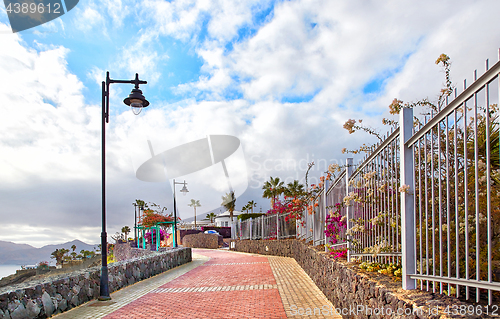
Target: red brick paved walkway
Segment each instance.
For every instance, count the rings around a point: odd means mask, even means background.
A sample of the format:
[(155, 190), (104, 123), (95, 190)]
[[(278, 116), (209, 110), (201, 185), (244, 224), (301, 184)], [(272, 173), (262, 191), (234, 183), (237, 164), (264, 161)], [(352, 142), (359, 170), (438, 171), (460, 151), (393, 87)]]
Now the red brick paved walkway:
[(223, 251), (195, 250), (196, 253), (209, 257), (209, 261), (132, 302), (104, 317), (108, 319), (129, 318), (161, 319), (166, 318), (263, 318), (269, 319), (278, 318), (287, 318), (271, 267), (267, 257), (260, 257)]
[(105, 318), (110, 319), (121, 318), (132, 319), (187, 318), (191, 319), (200, 318), (309, 318), (342, 318), (332, 312), (333, 306), (293, 258), (268, 256), (217, 250), (193, 249), (193, 262), (175, 268), (117, 291), (111, 294), (112, 301), (92, 301), (54, 317), (58, 319), (96, 319)]

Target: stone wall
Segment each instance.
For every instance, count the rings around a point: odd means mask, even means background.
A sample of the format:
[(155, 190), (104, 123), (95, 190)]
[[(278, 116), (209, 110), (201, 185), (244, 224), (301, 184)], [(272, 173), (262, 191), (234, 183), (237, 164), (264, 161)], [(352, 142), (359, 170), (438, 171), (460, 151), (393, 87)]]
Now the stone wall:
[[(46, 318), (56, 313), (63, 312), (98, 297), (100, 292), (100, 266), (90, 268), (60, 275), (37, 281), (28, 282), (0, 289), (0, 319), (19, 319)], [(109, 287), (110, 293), (129, 285), (191, 261), (192, 257), (190, 248), (176, 248), (161, 252), (157, 252), (150, 255), (126, 261), (116, 262), (108, 265), (109, 281)]]
[(201, 233), (197, 234), (193, 234), (184, 236), (183, 243), (183, 247), (201, 248), (216, 249), (221, 245), (222, 245), (223, 237), (216, 234), (208, 234)]
[(115, 244), (113, 251), (114, 259), (117, 261), (123, 261), (150, 255), (155, 253), (155, 251), (147, 250), (146, 249), (134, 248), (128, 243), (121, 243), (119, 244)]
[[(298, 240), (289, 239), (287, 240), (251, 240), (234, 241), (234, 246), (232, 250), (259, 254), (281, 256), (294, 258), (325, 295), (342, 314), (344, 318), (451, 318), (453, 317), (444, 312), (448, 306), (470, 306), (453, 297), (419, 290), (402, 290), (400, 284), (383, 275), (378, 276), (365, 273), (357, 268), (356, 264), (337, 261)], [(479, 316), (471, 315), (463, 316), (457, 315), (453, 318), (489, 318), (485, 315)], [(384, 316), (370, 316), (370, 311), (383, 311)], [(384, 277), (385, 281), (374, 279), (376, 277)], [(320, 309), (324, 305), (317, 305)]]
[(203, 231), (195, 229), (181, 229), (177, 231), (178, 233), (177, 239), (179, 240), (179, 244), (185, 245), (183, 241), (185, 236), (194, 234), (203, 233)]

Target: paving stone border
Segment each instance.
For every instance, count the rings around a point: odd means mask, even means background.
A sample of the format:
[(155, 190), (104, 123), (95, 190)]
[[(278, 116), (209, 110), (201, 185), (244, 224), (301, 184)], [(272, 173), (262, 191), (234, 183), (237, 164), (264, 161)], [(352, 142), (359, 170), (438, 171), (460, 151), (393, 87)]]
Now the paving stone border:
[[(100, 274), (101, 267), (97, 266), (36, 281), (32, 281), (0, 289), (0, 319), (20, 319), (47, 318), (54, 314), (66, 311), (93, 299), (99, 298)], [(145, 256), (118, 262), (108, 265), (110, 293), (137, 282), (161, 273), (167, 270), (192, 261), (191, 248), (175, 248), (162, 252), (158, 252)]]
[(233, 240), (234, 246), (231, 250), (250, 253), (288, 257), (293, 257), (319, 288), (338, 310), (343, 311), (342, 316), (346, 318), (440, 318), (499, 318), (498, 316), (474, 315), (453, 315), (445, 313), (446, 307), (470, 305), (462, 302), (456, 298), (435, 293), (416, 290), (405, 290), (388, 286), (375, 280), (361, 271), (353, 264), (338, 262), (326, 255), (298, 240), (292, 239), (284, 240)]

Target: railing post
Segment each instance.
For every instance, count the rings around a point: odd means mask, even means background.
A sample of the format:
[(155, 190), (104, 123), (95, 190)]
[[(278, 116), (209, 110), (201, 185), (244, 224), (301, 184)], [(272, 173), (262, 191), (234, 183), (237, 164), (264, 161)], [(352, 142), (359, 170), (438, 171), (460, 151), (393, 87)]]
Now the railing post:
[(402, 252), (402, 288), (408, 290), (416, 288), (416, 281), (409, 276), (415, 273), (415, 262), (416, 258), (415, 243), (415, 229), (414, 202), (414, 181), (413, 179), (414, 161), (412, 149), (406, 146), (405, 142), (412, 137), (413, 121), (413, 108), (401, 108), (400, 117), (400, 185), (410, 186), (406, 192), (401, 192), (401, 230)]
[[(348, 197), (350, 188), (349, 183), (350, 176), (352, 175), (353, 167), (353, 158), (347, 158), (346, 161), (346, 177), (345, 175), (346, 181), (346, 197), (347, 195)], [(350, 229), (352, 229), (351, 228), (352, 209), (350, 205), (346, 206), (346, 213), (347, 227), (346, 231)], [(351, 260), (351, 236), (347, 234), (347, 261), (350, 262)]]
[(252, 223), (253, 225), (252, 221), (253, 219), (252, 217), (248, 220), (250, 220), (250, 224), (249, 228), (250, 232), (250, 240), (252, 240), (252, 235), (253, 227)]

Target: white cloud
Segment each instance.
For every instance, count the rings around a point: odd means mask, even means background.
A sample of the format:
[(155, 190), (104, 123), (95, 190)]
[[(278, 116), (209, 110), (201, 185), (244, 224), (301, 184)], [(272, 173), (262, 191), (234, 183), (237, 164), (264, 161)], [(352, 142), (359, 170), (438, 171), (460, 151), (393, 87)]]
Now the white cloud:
[(77, 6), (76, 8), (74, 24), (76, 28), (84, 32), (88, 32), (93, 29), (101, 28), (104, 33), (106, 33), (105, 28), (105, 18), (100, 12), (97, 5), (93, 1), (88, 3), (85, 7), (81, 6)]
[[(409, 100), (434, 96), (444, 79), (434, 61), (442, 53), (448, 53), (453, 61), (452, 73), (455, 83), (461, 83), (464, 77), (471, 78), (473, 69), (482, 70), (485, 57), (496, 61), (499, 35), (495, 13), (499, 4), (494, 0), (471, 3), (467, 1), (364, 3), (337, 1), (290, 1), (277, 3), (273, 15), (260, 26), (255, 25), (255, 13), (268, 5), (267, 1), (246, 2), (186, 0), (169, 2), (148, 0), (136, 17), (144, 27), (123, 46), (123, 53), (111, 60), (112, 77), (148, 74), (148, 83), (157, 83), (173, 71), (162, 65), (168, 58), (156, 45), (168, 37), (185, 41), (204, 62), (199, 80), (176, 87), (181, 94), (200, 97), (171, 105), (157, 97), (155, 103), (137, 117), (117, 106), (128, 92), (128, 88), (113, 85), (111, 92), (111, 122), (107, 127), (107, 146), (109, 234), (132, 222), (133, 212), (131, 201), (136, 198), (158, 202), (171, 210), (171, 191), (168, 184), (145, 183), (135, 179), (135, 169), (151, 156), (147, 142), (149, 138), (157, 153), (213, 134), (233, 135), (239, 138), (249, 171), (250, 187), (237, 201), (237, 209), (251, 198), (262, 204), (260, 184), (271, 176), (303, 180), (307, 162), (317, 162), (309, 176), (311, 184), (325, 169), (323, 162), (343, 162), (347, 156), (340, 153), (342, 147), (355, 147), (371, 139), (362, 133), (351, 135), (341, 128), (346, 119), (363, 119), (366, 124), (377, 127), (393, 97)], [(0, 70), (10, 76), (0, 79), (1, 117), (0, 154), (0, 177), (4, 182), (2, 204), (13, 200), (20, 203), (23, 218), (33, 220), (33, 225), (22, 233), (41, 231), (53, 224), (55, 232), (72, 223), (87, 227), (80, 235), (98, 241), (100, 217), (100, 106), (85, 105), (84, 87), (78, 78), (67, 69), (68, 48), (60, 46), (44, 46), (40, 39), (39, 53), (28, 48), (19, 35), (7, 35), (0, 53)], [(199, 212), (220, 200), (226, 181), (212, 172), (205, 171), (196, 176), (186, 176), (191, 191), (188, 197), (178, 199), (182, 218), (192, 217), (192, 209), (186, 205), (191, 198), (199, 199), (203, 205)], [(82, 76), (99, 83), (105, 79), (104, 71), (96, 66)], [(280, 98), (315, 95), (310, 102), (281, 104)], [(371, 95), (363, 94), (363, 88), (376, 78), (385, 83)], [(240, 28), (257, 28), (256, 32), (247, 38), (236, 40)], [(225, 94), (229, 90), (242, 92), (243, 98), (233, 100)], [(6, 225), (16, 225), (15, 217), (3, 215)], [(84, 28), (99, 25), (100, 18), (91, 15), (90, 24)], [(124, 8), (131, 8), (131, 3), (116, 1)], [(0, 34), (9, 30), (6, 26), (0, 25)], [(93, 6), (80, 7), (83, 12)], [(64, 233), (53, 238), (66, 238)], [(233, 51), (225, 49), (231, 43)]]
[[(153, 49), (153, 44), (158, 41), (158, 37), (155, 32), (146, 32), (137, 37), (133, 37), (123, 49), (116, 63), (112, 63), (124, 73), (129, 74), (131, 70), (139, 74), (148, 74), (148, 83), (155, 84), (159, 79), (161, 75), (159, 64), (163, 61), (168, 59), (168, 55)], [(135, 76), (135, 74), (131, 74), (129, 76)]]

